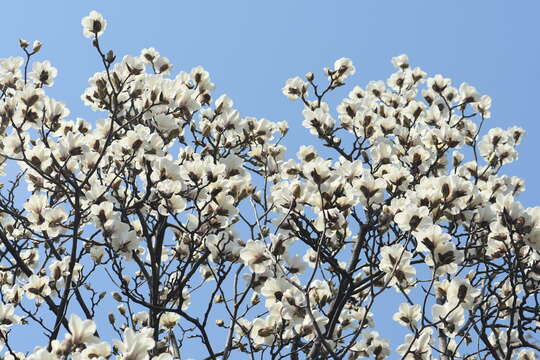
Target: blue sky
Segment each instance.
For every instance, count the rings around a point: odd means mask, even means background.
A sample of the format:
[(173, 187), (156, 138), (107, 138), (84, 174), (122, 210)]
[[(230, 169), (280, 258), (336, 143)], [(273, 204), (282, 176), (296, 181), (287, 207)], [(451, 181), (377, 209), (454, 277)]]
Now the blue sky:
[[(51, 95), (67, 103), (73, 115), (95, 120), (96, 115), (83, 107), (78, 97), (87, 85), (87, 78), (101, 68), (94, 50), (81, 34), (80, 19), (93, 9), (101, 11), (110, 23), (102, 40), (105, 47), (114, 49), (119, 56), (139, 53), (140, 49), (153, 46), (170, 59), (175, 71), (188, 70), (200, 64), (209, 70), (217, 87), (217, 92), (230, 94), (241, 114), (291, 122), (293, 132), (286, 143), (294, 154), (298, 145), (312, 140), (306, 130), (301, 127), (301, 110), (298, 104), (290, 102), (279, 91), (287, 78), (313, 71), (315, 75), (341, 57), (350, 57), (356, 65), (357, 74), (349, 80), (349, 89), (355, 84), (365, 85), (369, 80), (385, 79), (393, 70), (389, 58), (407, 52), (413, 65), (421, 67), (430, 74), (440, 73), (453, 79), (455, 85), (465, 80), (493, 98), (493, 117), (487, 125), (505, 127), (519, 125), (527, 129), (527, 135), (520, 148), (520, 161), (506, 168), (506, 173), (526, 178), (528, 190), (521, 199), (526, 206), (538, 204), (540, 191), (533, 186), (540, 178), (536, 165), (535, 137), (540, 136), (539, 115), (532, 110), (537, 101), (537, 83), (540, 79), (540, 44), (537, 39), (540, 29), (537, 15), (540, 11), (540, 3), (536, 1), (344, 1), (336, 2), (310, 1), (183, 1), (129, 2), (96, 0), (91, 2), (77, 1), (42, 2), (34, 1), (13, 1), (3, 4), (4, 13), (0, 43), (0, 57), (20, 54), (17, 38), (40, 39), (45, 45), (37, 58), (48, 58), (60, 71)], [(338, 90), (339, 97), (346, 96), (348, 87)]]
[(243, 116), (264, 117), (274, 121), (288, 120), (291, 125), (291, 131), (286, 142), (291, 157), (301, 144), (311, 143), (313, 139), (302, 126), (301, 104), (289, 102), (280, 92), (286, 79), (312, 71), (322, 79), (322, 69), (341, 57), (350, 57), (358, 71), (337, 94), (340, 99), (356, 84), (363, 86), (370, 80), (386, 79), (392, 72), (390, 57), (407, 53), (413, 66), (419, 66), (430, 75), (440, 73), (452, 79), (455, 86), (464, 81), (493, 98), (492, 117), (485, 128), (517, 125), (526, 129), (527, 135), (519, 148), (520, 158), (517, 163), (507, 166), (504, 173), (526, 179), (527, 191), (519, 198), (527, 207), (540, 204), (540, 173), (537, 169), (538, 138), (540, 134), (540, 114), (533, 109), (538, 102), (538, 85), (540, 81), (540, 23), (537, 18), (540, 11), (540, 1), (351, 1), (332, 2), (314, 1), (183, 1), (95, 1), (11, 1), (2, 4), (3, 14), (0, 42), (0, 57), (21, 55), (17, 39), (40, 40), (45, 44), (36, 59), (49, 59), (59, 71), (54, 87), (47, 93), (69, 105), (73, 119), (78, 116), (93, 120), (100, 116), (83, 107), (80, 98), (89, 77), (101, 68), (97, 56), (88, 39), (82, 37), (80, 21), (91, 9), (101, 12), (109, 22), (102, 43), (105, 49), (112, 48), (119, 57), (128, 54), (137, 55), (144, 47), (154, 47), (174, 64), (174, 73), (201, 65), (209, 71), (216, 86), (216, 94), (228, 93)]

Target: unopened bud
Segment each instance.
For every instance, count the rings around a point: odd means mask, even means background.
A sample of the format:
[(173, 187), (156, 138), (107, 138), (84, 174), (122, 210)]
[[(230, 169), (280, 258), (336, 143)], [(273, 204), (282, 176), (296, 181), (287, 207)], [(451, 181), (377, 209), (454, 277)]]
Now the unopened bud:
[(368, 163), (369, 162), (369, 158), (366, 152), (364, 151), (362, 151), (361, 154), (362, 157), (364, 162)]
[(106, 55), (105, 60), (109, 63), (113, 63), (116, 58), (116, 57), (113, 52), (112, 50), (109, 50)]
[(23, 39), (19, 39), (19, 44), (22, 49), (26, 49), (29, 45), (29, 42), (28, 41)]
[(251, 302), (252, 305), (255, 305), (259, 303), (260, 301), (260, 299), (258, 295), (256, 294), (255, 293), (252, 297)]
[(115, 322), (115, 317), (113, 313), (112, 312), (108, 314), (108, 319), (111, 324), (114, 324)]
[(261, 198), (258, 193), (255, 193), (255, 191), (252, 195), (253, 200), (258, 203), (262, 202), (261, 201)]
[(314, 74), (312, 72), (308, 72), (305, 76), (306, 79), (311, 82), (312, 81), (314, 80)]
[(220, 327), (224, 327), (224, 321), (219, 319), (215, 321), (216, 325)]
[(119, 293), (115, 292), (114, 293), (113, 291), (112, 296), (116, 301), (121, 302), (122, 300), (122, 299)]
[(117, 308), (121, 315), (125, 315), (126, 313), (126, 307), (122, 304), (121, 306), (120, 304)]
[(61, 270), (59, 267), (55, 267), (53, 273), (53, 279), (56, 281), (58, 281), (62, 275)]
[(217, 303), (222, 303), (224, 299), (223, 298), (221, 295), (216, 295), (214, 298), (214, 302)]
[(33, 42), (33, 53), (37, 53), (41, 48), (42, 47), (42, 43), (38, 40), (37, 40)]
[(295, 184), (293, 187), (293, 189), (292, 193), (294, 198), (299, 198), (301, 194), (301, 186), (299, 184)]

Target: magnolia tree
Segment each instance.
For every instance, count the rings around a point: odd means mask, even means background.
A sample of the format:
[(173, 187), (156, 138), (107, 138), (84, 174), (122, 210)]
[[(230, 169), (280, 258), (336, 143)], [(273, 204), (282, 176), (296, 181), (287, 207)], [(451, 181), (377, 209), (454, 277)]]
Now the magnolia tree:
[[(25, 56), (0, 59), (0, 148), (3, 181), (0, 196), (0, 335), (3, 359), (86, 359), (116, 357), (126, 359), (285, 359), (535, 359), (538, 352), (540, 264), (540, 208), (525, 208), (514, 198), (525, 188), (522, 179), (500, 175), (501, 166), (517, 159), (516, 147), (525, 132), (520, 128), (482, 130), (489, 119), (491, 100), (466, 83), (454, 88), (449, 78), (428, 75), (402, 55), (391, 59), (396, 69), (386, 82), (376, 81), (352, 89), (333, 114), (324, 96), (341, 88), (355, 69), (350, 59), (338, 59), (319, 82), (313, 73), (287, 80), (282, 93), (303, 106), (304, 125), (320, 146), (300, 146), (296, 159), (285, 158), (286, 149), (281, 143), (288, 130), (287, 123), (241, 116), (225, 94), (215, 99), (210, 75), (200, 66), (172, 77), (172, 65), (152, 47), (118, 61), (113, 51), (106, 51), (100, 39), (108, 23), (95, 11), (82, 20), (83, 32), (97, 52), (104, 70), (92, 76), (81, 100), (104, 117), (92, 123), (79, 118), (70, 121), (66, 105), (47, 96), (44, 88), (52, 86), (58, 71), (47, 61), (34, 61), (42, 43), (19, 41)], [(30, 328), (39, 335), (27, 337)]]

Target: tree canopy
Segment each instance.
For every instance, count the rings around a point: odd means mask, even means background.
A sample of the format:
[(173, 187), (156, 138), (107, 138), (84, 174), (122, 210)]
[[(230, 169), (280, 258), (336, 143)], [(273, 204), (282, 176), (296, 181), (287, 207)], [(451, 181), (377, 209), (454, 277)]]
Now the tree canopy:
[[(519, 157), (516, 148), (525, 133), (520, 127), (484, 129), (489, 124), (491, 99), (466, 82), (457, 86), (441, 74), (430, 76), (401, 55), (391, 59), (396, 71), (386, 80), (353, 87), (333, 112), (327, 100), (328, 93), (341, 91), (356, 70), (350, 59), (340, 58), (320, 76), (313, 73), (287, 80), (282, 94), (302, 106), (303, 124), (314, 137), (296, 151), (296, 158), (287, 157), (284, 136), (290, 136), (287, 123), (241, 116), (228, 95), (216, 95), (209, 73), (201, 67), (176, 74), (170, 61), (153, 48), (143, 49), (139, 56), (125, 56), (121, 59), (100, 40), (108, 22), (95, 10), (82, 20), (83, 33), (95, 49), (104, 69), (93, 75), (80, 99), (103, 117), (94, 122), (72, 117), (65, 104), (46, 95), (58, 72), (49, 61), (34, 61), (43, 44), (19, 40), (25, 56), (0, 59), (0, 155), (2, 180), (0, 194), (0, 338), (4, 359), (179, 359), (195, 353), (202, 359), (438, 359), (535, 359), (539, 349), (540, 207), (524, 208), (516, 198), (524, 189), (523, 179), (502, 175), (501, 168)], [(38, 327), (44, 335), (25, 350), (13, 347), (13, 338), (23, 336), (26, 327)], [(389, 332), (404, 332), (402, 343), (392, 347)], [(389, 299), (399, 299), (400, 306), (374, 311)]]

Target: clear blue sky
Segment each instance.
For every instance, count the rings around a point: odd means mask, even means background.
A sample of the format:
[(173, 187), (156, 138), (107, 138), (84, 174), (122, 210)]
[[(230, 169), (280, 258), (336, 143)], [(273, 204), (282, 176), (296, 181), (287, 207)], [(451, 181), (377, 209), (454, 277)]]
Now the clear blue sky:
[(17, 39), (40, 40), (45, 44), (37, 59), (49, 59), (59, 71), (51, 96), (68, 104), (73, 118), (79, 116), (92, 120), (99, 117), (81, 105), (80, 95), (86, 86), (88, 77), (101, 68), (94, 50), (87, 39), (82, 37), (80, 21), (91, 9), (101, 12), (109, 22), (102, 43), (105, 49), (112, 48), (120, 58), (126, 54), (138, 55), (141, 48), (154, 47), (174, 63), (174, 73), (200, 65), (209, 70), (216, 86), (216, 94), (228, 93), (243, 116), (265, 117), (273, 121), (289, 120), (292, 129), (288, 141), (289, 155), (295, 154), (299, 146), (314, 140), (302, 126), (301, 105), (289, 101), (280, 93), (285, 79), (312, 71), (322, 78), (321, 70), (342, 56), (353, 59), (358, 73), (350, 79), (346, 88), (337, 92), (343, 98), (355, 83), (363, 86), (370, 80), (385, 79), (393, 70), (389, 58), (407, 52), (412, 63), (432, 75), (439, 73), (451, 78), (456, 85), (464, 81), (476, 86), (481, 93), (493, 97), (492, 117), (485, 128), (519, 125), (528, 132), (520, 148), (519, 162), (506, 167), (505, 173), (526, 179), (527, 191), (520, 199), (527, 206), (540, 205), (540, 196), (537, 140), (540, 136), (540, 113), (533, 110), (539, 102), (540, 62), (539, 21), (540, 1), (345, 1), (338, 2), (308, 1), (100, 1), (10, 1), (2, 4), (3, 12), (0, 41), (0, 57), (21, 55)]

